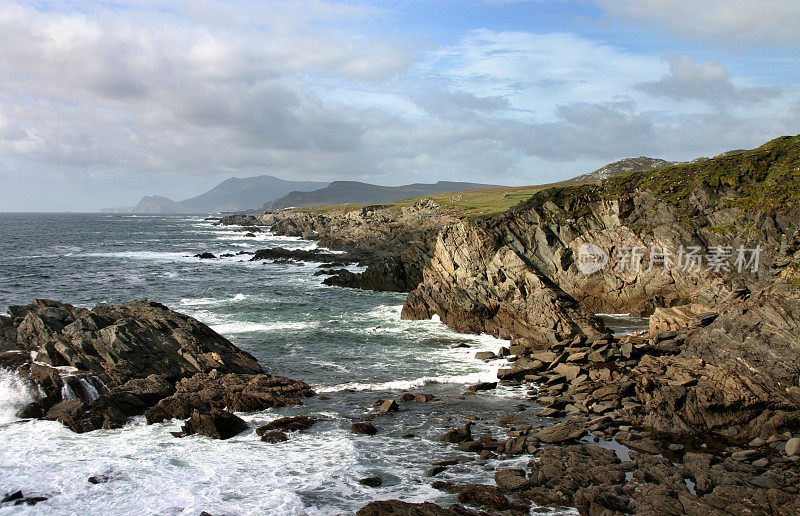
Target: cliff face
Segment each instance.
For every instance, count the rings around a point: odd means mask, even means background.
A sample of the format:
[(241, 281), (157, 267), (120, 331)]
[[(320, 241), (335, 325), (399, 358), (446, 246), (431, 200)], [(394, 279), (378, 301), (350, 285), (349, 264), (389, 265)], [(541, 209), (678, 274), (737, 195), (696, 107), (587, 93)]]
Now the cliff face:
[[(737, 180), (748, 184), (757, 180), (748, 160), (762, 161), (766, 153), (757, 151), (677, 168), (691, 180), (691, 184), (674, 183), (680, 195), (666, 196), (661, 185), (625, 177), (604, 184), (547, 189), (495, 220), (475, 222), (453, 221), (439, 234), (430, 265), (425, 269), (423, 281), (409, 296), (402, 314), (406, 319), (427, 318), (437, 313), (446, 323), (458, 329), (544, 340), (599, 330), (591, 319), (592, 312), (650, 314), (657, 308), (694, 303), (713, 308), (742, 287), (754, 291), (767, 287), (790, 262), (800, 243), (798, 210), (783, 206), (750, 208), (748, 190), (731, 181), (713, 186), (701, 175), (719, 160), (726, 171), (741, 169)], [(768, 170), (782, 170), (787, 162), (785, 149), (764, 166)], [(595, 251), (595, 262), (585, 263), (587, 250)], [(797, 143), (794, 138), (785, 147), (792, 151)]]

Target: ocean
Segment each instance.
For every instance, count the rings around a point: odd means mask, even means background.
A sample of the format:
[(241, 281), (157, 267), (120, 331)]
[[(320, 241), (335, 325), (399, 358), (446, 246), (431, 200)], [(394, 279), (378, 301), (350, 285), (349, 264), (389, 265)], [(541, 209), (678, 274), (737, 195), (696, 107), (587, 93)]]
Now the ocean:
[[(425, 473), (433, 462), (464, 457), (454, 446), (434, 440), (450, 428), (474, 419), (473, 435), (504, 435), (496, 423), (499, 416), (510, 411), (536, 425), (545, 423), (534, 415), (538, 409), (521, 387), (502, 387), (473, 396), (461, 396), (469, 384), (496, 380), (496, 371), (505, 361), (482, 362), (474, 358), (476, 351), (495, 350), (508, 343), (492, 337), (458, 334), (437, 321), (402, 321), (399, 314), (405, 295), (322, 286), (316, 264), (277, 264), (249, 261), (246, 255), (205, 261), (193, 256), (206, 251), (217, 255), (275, 247), (313, 249), (315, 242), (263, 233), (253, 238), (199, 217), (78, 214), (0, 214), (0, 311), (43, 297), (87, 307), (146, 298), (197, 318), (255, 356), (267, 371), (309, 383), (320, 395), (299, 406), (241, 415), (252, 429), (224, 442), (198, 436), (175, 438), (169, 432), (180, 430), (180, 420), (148, 426), (142, 417), (133, 418), (124, 429), (75, 434), (55, 422), (16, 419), (15, 408), (29, 396), (12, 373), (0, 370), (0, 495), (18, 490), (49, 499), (32, 507), (0, 507), (0, 514), (26, 512), (33, 514), (254, 514), (349, 514), (373, 500), (395, 498), (411, 502), (431, 501), (448, 506), (456, 497), (430, 487), (432, 480), (491, 484), (495, 468), (524, 465), (528, 459), (476, 461), (474, 454), (431, 479)], [(405, 392), (433, 394), (437, 400), (428, 403), (402, 402), (401, 411), (374, 419), (378, 436), (352, 435), (349, 424), (363, 419), (377, 399), (395, 399)], [(320, 419), (311, 429), (291, 436), (287, 443), (263, 444), (252, 430), (274, 419), (302, 413)], [(358, 483), (361, 478), (380, 475), (384, 485), (375, 489)], [(108, 476), (108, 482), (93, 484), (87, 480), (93, 476)]]

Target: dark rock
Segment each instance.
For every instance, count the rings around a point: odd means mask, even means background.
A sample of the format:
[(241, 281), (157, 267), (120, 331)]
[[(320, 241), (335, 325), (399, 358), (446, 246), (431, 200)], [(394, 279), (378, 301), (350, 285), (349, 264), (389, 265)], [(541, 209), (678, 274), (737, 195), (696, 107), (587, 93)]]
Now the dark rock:
[(216, 409), (212, 409), (207, 413), (202, 413), (196, 410), (193, 413), (182, 429), (185, 435), (198, 434), (203, 435), (217, 439), (228, 439), (248, 429), (246, 422), (239, 417), (227, 411)]
[(480, 351), (475, 354), (475, 358), (479, 360), (483, 360), (485, 361), (492, 360), (498, 358), (495, 354), (494, 352), (488, 351)]
[(478, 441), (464, 441), (459, 444), (459, 450), (466, 452), (473, 453), (480, 453), (484, 448), (482, 443)]
[(474, 423), (468, 422), (463, 427), (455, 429), (451, 429), (437, 439), (439, 442), (460, 443), (472, 439), (471, 427)]
[(388, 500), (386, 501), (374, 501), (370, 503), (356, 512), (356, 516), (462, 516), (466, 513), (443, 508), (435, 504), (429, 502), (419, 503), (410, 503), (397, 500)]
[[(314, 394), (304, 383), (265, 374), (254, 358), (194, 319), (172, 311), (157, 303), (137, 301), (118, 306), (102, 306), (89, 310), (53, 301), (37, 300), (32, 305), (10, 307), (11, 318), (3, 318), (2, 335), (13, 334), (12, 351), (2, 357), (27, 357), (15, 364), (16, 370), (43, 393), (43, 399), (27, 410), (26, 415), (44, 414), (46, 418), (59, 420), (77, 433), (103, 428), (120, 428), (130, 416), (146, 413), (149, 424), (172, 418), (187, 419), (195, 409), (205, 412), (212, 408), (250, 411), (300, 403), (303, 398)], [(57, 366), (73, 366), (77, 371), (73, 376), (62, 378)], [(61, 392), (67, 388), (76, 394), (76, 399), (62, 400)]]
[(466, 486), (458, 493), (458, 501), (465, 504), (488, 508), (495, 510), (509, 510), (517, 507), (507, 499), (497, 487), (485, 485), (472, 485)]
[(43, 496), (24, 496), (22, 491), (16, 491), (6, 495), (1, 501), (0, 499), (0, 504), (9, 504), (13, 503), (14, 506), (19, 506), (23, 504), (33, 506), (40, 502), (48, 500), (48, 498)]
[(433, 477), (446, 470), (446, 467), (442, 465), (437, 465), (432, 467), (425, 472), (426, 476)]
[(359, 482), (361, 484), (369, 487), (373, 487), (373, 488), (382, 486), (383, 482), (380, 476), (373, 476), (372, 477), (368, 477), (360, 479)]
[(497, 386), (497, 382), (482, 382), (470, 386), (467, 388), (471, 391), (483, 391), (495, 389)]
[(276, 430), (272, 430), (270, 431), (266, 431), (260, 434), (262, 442), (273, 443), (285, 442), (289, 440), (287, 434), (282, 431)]
[(268, 431), (275, 430), (280, 430), (284, 432), (290, 432), (306, 430), (315, 424), (315, 419), (302, 415), (280, 418), (273, 421), (256, 429), (256, 434), (260, 436)]
[(356, 434), (373, 435), (377, 434), (377, 430), (372, 423), (368, 422), (356, 422), (351, 425), (351, 431)]
[(279, 247), (276, 248), (262, 249), (256, 251), (250, 261), (271, 260), (294, 260), (308, 262), (320, 262), (344, 264), (353, 262), (344, 255), (325, 252), (319, 249), (307, 250), (290, 250)]
[(196, 257), (202, 259), (216, 259), (217, 257), (213, 254), (208, 252), (204, 252), (204, 253), (194, 255), (194, 257)]

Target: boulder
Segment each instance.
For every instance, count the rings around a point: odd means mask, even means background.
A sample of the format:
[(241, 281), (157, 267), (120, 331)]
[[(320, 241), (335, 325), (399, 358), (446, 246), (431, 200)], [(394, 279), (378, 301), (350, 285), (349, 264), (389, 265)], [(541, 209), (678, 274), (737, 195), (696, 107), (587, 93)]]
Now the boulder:
[(228, 439), (245, 431), (248, 427), (244, 420), (233, 414), (227, 411), (218, 409), (212, 409), (207, 413), (202, 413), (196, 409), (191, 417), (182, 428), (184, 435), (198, 434), (207, 436), (216, 439)]
[(542, 442), (550, 444), (557, 444), (564, 443), (576, 440), (580, 438), (588, 432), (581, 421), (565, 421), (548, 428), (544, 428), (538, 431), (534, 435), (535, 438)]
[(278, 430), (273, 430), (260, 433), (261, 439), (262, 442), (273, 443), (285, 442), (288, 441), (288, 437), (286, 433)]
[(373, 435), (377, 434), (377, 428), (369, 422), (356, 422), (351, 425), (351, 431), (356, 434)]
[(399, 406), (395, 400), (388, 400), (383, 402), (378, 409), (378, 411), (383, 412), (391, 412), (399, 410)]
[(468, 422), (463, 427), (451, 429), (437, 439), (439, 442), (461, 443), (472, 439), (471, 427), (474, 423)]
[(277, 430), (288, 432), (300, 431), (305, 430), (313, 426), (316, 420), (310, 417), (302, 415), (280, 418), (273, 421), (256, 429), (257, 435), (262, 435), (268, 431)]

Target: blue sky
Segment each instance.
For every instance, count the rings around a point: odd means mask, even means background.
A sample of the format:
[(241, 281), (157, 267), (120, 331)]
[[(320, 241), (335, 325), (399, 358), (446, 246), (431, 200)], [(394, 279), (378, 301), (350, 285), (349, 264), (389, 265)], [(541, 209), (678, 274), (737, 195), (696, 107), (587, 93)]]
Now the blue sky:
[(0, 210), (95, 210), (107, 206), (135, 204), (142, 195), (159, 194), (178, 200), (200, 193), (229, 177), (268, 174), (294, 180), (359, 180), (384, 184), (457, 180), (515, 185), (551, 182), (581, 174), (623, 157), (644, 155), (681, 161), (757, 145), (779, 135), (800, 133), (800, 2), (793, 0), (549, 0), (261, 1), (90, 1), (0, 2)]

